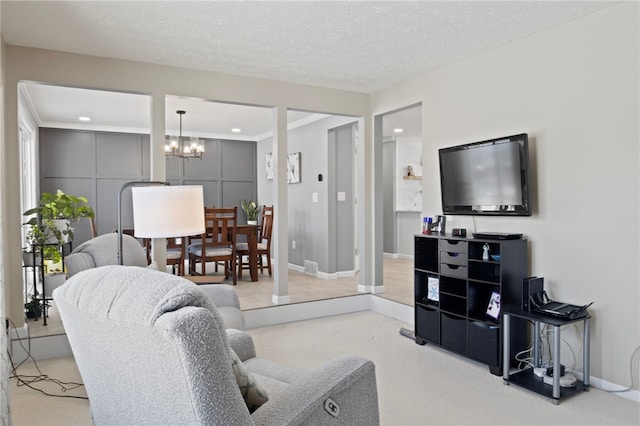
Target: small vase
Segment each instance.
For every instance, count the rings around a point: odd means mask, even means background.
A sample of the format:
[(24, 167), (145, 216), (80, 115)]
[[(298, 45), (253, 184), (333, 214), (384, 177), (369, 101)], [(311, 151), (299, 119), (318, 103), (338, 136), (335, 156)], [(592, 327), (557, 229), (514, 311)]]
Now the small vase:
[(248, 220), (247, 223), (249, 225), (257, 225), (257, 220)]

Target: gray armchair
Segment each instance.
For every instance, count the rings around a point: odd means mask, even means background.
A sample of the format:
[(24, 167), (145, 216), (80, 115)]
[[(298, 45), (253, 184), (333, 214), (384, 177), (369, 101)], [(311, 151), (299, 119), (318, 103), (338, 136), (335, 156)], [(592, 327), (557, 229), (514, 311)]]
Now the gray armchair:
[[(118, 240), (118, 233), (107, 233), (99, 236), (85, 242), (78, 246), (64, 259), (69, 278), (85, 270), (103, 266), (118, 264), (117, 254)], [(245, 330), (245, 319), (240, 307), (237, 295), (231, 286), (227, 285), (218, 284), (214, 285), (202, 285), (203, 290), (213, 300), (224, 320), (227, 328)], [(145, 250), (136, 238), (123, 233), (123, 263), (129, 266), (148, 267), (147, 258)]]
[[(221, 317), (208, 296), (196, 285), (180, 277), (143, 268), (108, 266), (85, 271), (74, 276), (54, 292), (54, 297), (89, 397), (92, 417), (96, 424), (130, 424), (269, 425), (374, 425), (379, 423), (377, 392), (374, 366), (371, 361), (357, 357), (347, 356), (334, 359), (316, 370), (308, 371), (284, 367), (257, 357), (251, 337), (242, 331), (225, 330)], [(236, 357), (268, 393), (268, 401), (251, 413), (239, 388), (232, 362)]]
[[(110, 265), (118, 265), (118, 260), (117, 256), (118, 248), (118, 233), (108, 233), (96, 237), (84, 242), (75, 248), (65, 259), (65, 265), (67, 269), (69, 277), (87, 269)], [(146, 267), (148, 264), (145, 250), (135, 238), (129, 235), (123, 234), (123, 264), (130, 266), (135, 266)]]

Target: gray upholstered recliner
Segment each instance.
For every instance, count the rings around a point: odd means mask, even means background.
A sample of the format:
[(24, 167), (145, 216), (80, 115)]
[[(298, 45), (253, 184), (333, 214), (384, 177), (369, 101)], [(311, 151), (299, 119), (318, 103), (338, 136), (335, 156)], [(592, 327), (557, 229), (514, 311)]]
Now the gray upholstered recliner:
[[(54, 292), (54, 297), (89, 397), (92, 417), (96, 424), (126, 424), (275, 425), (374, 425), (379, 423), (375, 370), (372, 361), (352, 356), (340, 357), (312, 371), (288, 368), (257, 357), (250, 336), (242, 331), (231, 331), (228, 337), (215, 306), (199, 287), (180, 277), (143, 268), (108, 266), (85, 271), (74, 276)], [(245, 367), (268, 392), (269, 400), (250, 414), (231, 367), (234, 351), (242, 361)]]
[[(84, 242), (75, 248), (72, 253), (65, 257), (65, 264), (69, 278), (81, 271), (102, 266), (118, 264), (118, 233), (108, 233), (96, 237)], [(123, 234), (123, 265), (146, 267), (148, 264), (146, 254), (140, 243), (133, 237), (129, 235)]]
[[(118, 242), (118, 233), (107, 233), (99, 236), (85, 242), (74, 249), (65, 259), (65, 264), (70, 278), (82, 271), (98, 267), (118, 264), (117, 252)], [(245, 319), (240, 307), (237, 295), (230, 285), (216, 284), (214, 285), (201, 285), (203, 289), (216, 305), (225, 322), (226, 328), (245, 330)], [(147, 258), (144, 249), (135, 238), (123, 233), (123, 264), (130, 266), (147, 267)]]

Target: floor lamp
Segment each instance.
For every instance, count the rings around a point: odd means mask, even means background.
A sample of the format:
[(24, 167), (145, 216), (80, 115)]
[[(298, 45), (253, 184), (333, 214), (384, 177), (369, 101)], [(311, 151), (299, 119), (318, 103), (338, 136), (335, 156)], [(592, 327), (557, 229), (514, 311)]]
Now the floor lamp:
[[(205, 231), (204, 212), (203, 187), (198, 185), (170, 186), (163, 182), (131, 182), (120, 189), (131, 186), (134, 229), (134, 236), (138, 238), (157, 238), (180, 237), (201, 234)], [(118, 251), (119, 263), (123, 265), (122, 238), (122, 233), (119, 208), (119, 247)]]

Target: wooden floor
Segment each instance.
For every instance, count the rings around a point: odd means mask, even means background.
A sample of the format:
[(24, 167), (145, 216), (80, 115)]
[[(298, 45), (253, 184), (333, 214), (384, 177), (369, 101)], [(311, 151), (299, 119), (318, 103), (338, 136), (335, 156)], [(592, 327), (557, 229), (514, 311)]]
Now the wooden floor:
[[(321, 279), (314, 276), (290, 270), (289, 275), (289, 291), (290, 303), (298, 303), (360, 294), (357, 290), (359, 276), (329, 280)], [(385, 258), (383, 267), (384, 275), (383, 280), (385, 292), (377, 295), (406, 305), (413, 306), (413, 260)], [(241, 308), (245, 310), (256, 309), (272, 306), (273, 284), (273, 278), (266, 273), (259, 275), (259, 282), (251, 282), (248, 274), (244, 274), (241, 280), (239, 279), (235, 288), (240, 300)], [(37, 321), (29, 320), (29, 330), (32, 337), (48, 335), (64, 334), (64, 330), (54, 304), (50, 308), (47, 327), (43, 326), (42, 318)]]

